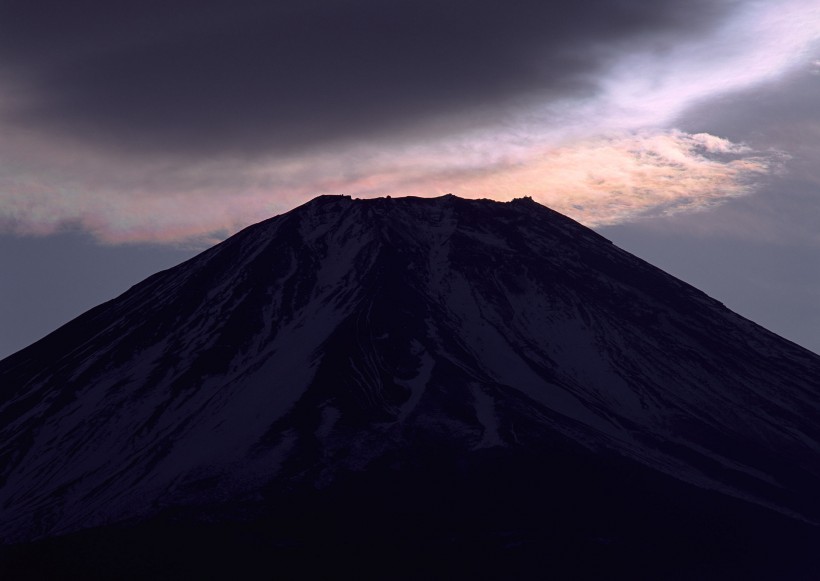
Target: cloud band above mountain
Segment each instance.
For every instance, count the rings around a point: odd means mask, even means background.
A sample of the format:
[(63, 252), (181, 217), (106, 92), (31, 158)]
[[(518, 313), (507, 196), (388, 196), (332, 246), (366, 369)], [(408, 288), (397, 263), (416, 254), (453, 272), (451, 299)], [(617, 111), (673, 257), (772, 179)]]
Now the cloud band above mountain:
[(529, 194), (592, 225), (617, 222), (655, 213), (704, 208), (752, 190), (755, 180), (770, 170), (777, 155), (750, 151), (699, 130), (687, 132), (674, 129), (677, 117), (691, 105), (766, 82), (803, 63), (814, 67), (811, 48), (820, 36), (820, 11), (812, 1), (788, 0), (773, 6), (751, 1), (658, 2), (585, 0), (572, 3), (522, 1), (514, 7), (492, 0), (473, 2), (245, 2), (146, 2), (132, 8), (87, 0), (75, 3), (7, 2), (0, 11), (0, 227), (13, 232), (48, 233), (68, 225), (80, 226), (106, 241), (182, 241), (222, 234), (284, 210), (319, 193), (435, 195), (442, 192), (503, 198)]

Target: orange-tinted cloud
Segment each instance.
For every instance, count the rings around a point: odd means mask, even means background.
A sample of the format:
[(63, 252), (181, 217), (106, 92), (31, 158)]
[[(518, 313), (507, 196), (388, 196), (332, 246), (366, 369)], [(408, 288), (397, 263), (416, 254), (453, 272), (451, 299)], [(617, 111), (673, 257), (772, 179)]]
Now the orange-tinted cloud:
[(540, 152), (524, 163), (507, 171), (465, 182), (460, 189), (484, 193), (494, 192), (492, 197), (506, 199), (528, 194), (538, 201), (591, 226), (618, 223), (652, 215), (704, 209), (749, 192), (753, 187), (755, 179), (770, 171), (775, 157), (756, 154), (742, 146), (709, 134), (688, 134), (677, 130), (660, 133), (636, 133), (592, 140)]
[[(756, 178), (770, 170), (774, 159), (751, 151), (745, 147), (711, 135), (668, 131), (624, 133), (616, 136), (578, 141), (560, 147), (536, 149), (525, 148), (509, 153), (492, 152), (492, 143), (467, 149), (403, 151), (399, 157), (371, 155), (356, 159), (331, 157), (253, 165), (224, 163), (220, 166), (193, 167), (154, 163), (141, 168), (89, 167), (88, 175), (106, 174), (102, 180), (64, 180), (60, 189), (32, 178), (0, 181), (4, 199), (0, 209), (0, 225), (20, 233), (47, 234), (67, 225), (79, 226), (106, 242), (180, 242), (213, 239), (280, 212), (321, 193), (345, 193), (364, 196), (391, 195), (438, 195), (450, 192), (467, 197), (483, 197), (506, 200), (527, 195), (588, 225), (613, 224), (649, 215), (703, 209), (750, 191)], [(73, 162), (84, 162), (80, 155)]]

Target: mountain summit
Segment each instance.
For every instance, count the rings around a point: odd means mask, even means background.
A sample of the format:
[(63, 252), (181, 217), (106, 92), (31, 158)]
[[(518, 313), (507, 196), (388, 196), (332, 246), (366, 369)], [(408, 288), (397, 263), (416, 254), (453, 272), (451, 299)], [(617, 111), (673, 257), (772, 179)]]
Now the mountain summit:
[(820, 358), (744, 319), (703, 293), (637, 258), (575, 222), (526, 198), (506, 203), (448, 197), (359, 200), (328, 195), (247, 229), (175, 268), (160, 272), (0, 363), (0, 529), (8, 575), (48, 561), (84, 574), (155, 575), (152, 563), (167, 575), (265, 565), (268, 578), (289, 571), (340, 571), (345, 566), (382, 578), (455, 576), (534, 577), (573, 571), (577, 578), (609, 577), (723, 579), (729, 570), (750, 579), (777, 571), (797, 580), (809, 566), (812, 545), (820, 541)]

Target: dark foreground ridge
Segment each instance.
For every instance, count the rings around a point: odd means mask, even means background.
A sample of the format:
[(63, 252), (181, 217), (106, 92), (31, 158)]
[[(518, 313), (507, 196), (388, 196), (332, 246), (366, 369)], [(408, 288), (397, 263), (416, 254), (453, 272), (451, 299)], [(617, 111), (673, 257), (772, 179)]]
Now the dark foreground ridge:
[(446, 197), (360, 200), (324, 195), (292, 211), (250, 227), (189, 261), (155, 275), (0, 363), (0, 578), (268, 579), (347, 575), (381, 579), (815, 579), (820, 541), (820, 358), (748, 321), (692, 287), (619, 249), (592, 231), (526, 198), (507, 203)]

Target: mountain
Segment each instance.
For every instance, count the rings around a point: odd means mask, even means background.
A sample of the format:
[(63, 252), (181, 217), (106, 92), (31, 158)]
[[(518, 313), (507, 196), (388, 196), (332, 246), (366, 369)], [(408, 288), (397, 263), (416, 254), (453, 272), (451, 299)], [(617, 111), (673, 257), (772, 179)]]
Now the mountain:
[(359, 578), (621, 578), (640, 579), (813, 578), (820, 527), (820, 358), (742, 318), (696, 289), (625, 252), (592, 231), (526, 197), (506, 203), (448, 197), (358, 200), (327, 195), (245, 230), (177, 267), (158, 273), (0, 363), (0, 572), (6, 579), (37, 573), (52, 578), (190, 578), (191, 573), (264, 578), (355, 572)]

